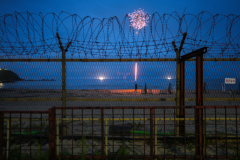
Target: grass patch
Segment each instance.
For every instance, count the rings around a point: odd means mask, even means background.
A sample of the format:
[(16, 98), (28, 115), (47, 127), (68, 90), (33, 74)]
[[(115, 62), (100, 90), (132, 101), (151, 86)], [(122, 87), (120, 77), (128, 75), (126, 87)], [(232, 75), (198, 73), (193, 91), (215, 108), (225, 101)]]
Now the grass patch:
[[(33, 122), (31, 123), (31, 127), (30, 126), (30, 122), (27, 126), (26, 123), (27, 122), (22, 122), (21, 127), (22, 131), (21, 129), (21, 132), (28, 132), (35, 131), (39, 131), (39, 132), (45, 129), (47, 122), (43, 121), (42, 124), (38, 122), (37, 124), (37, 122)], [(19, 132), (20, 130), (20, 125), (18, 121), (17, 123), (13, 124), (12, 123), (9, 129), (11, 128), (11, 133)], [(7, 130), (8, 128), (7, 129), (7, 124), (4, 124), (4, 129)], [(31, 130), (29, 129), (31, 128)]]
[(144, 124), (143, 124), (139, 121), (138, 123), (134, 123), (133, 129), (136, 130), (141, 130), (142, 128), (143, 126), (144, 128)]
[[(9, 155), (8, 160), (20, 160), (18, 159), (25, 160), (49, 160), (49, 151), (45, 152), (47, 153), (42, 154), (42, 151), (40, 150), (40, 146), (38, 142), (35, 140), (34, 140), (36, 144), (38, 149), (36, 154), (31, 157), (30, 156), (29, 154), (25, 153), (21, 153), (21, 158), (20, 155), (20, 147), (14, 148), (16, 149), (11, 149)], [(80, 145), (81, 143), (82, 152), (79, 154), (81, 154), (81, 158), (75, 160), (85, 160), (86, 156), (86, 152), (88, 148), (90, 145), (87, 146), (85, 145), (86, 143), (84, 135), (79, 143)], [(66, 151), (62, 153), (60, 151), (60, 155), (65, 156), (70, 156), (71, 154)], [(3, 160), (7, 160), (7, 153), (5, 152), (3, 152)], [(60, 160), (61, 160), (61, 158), (57, 159)], [(65, 160), (69, 160), (71, 159), (67, 159)]]
[(117, 154), (118, 155), (130, 155), (131, 149), (130, 147), (126, 146), (125, 146), (123, 151), (123, 147), (121, 146), (120, 146), (118, 151)]
[(194, 147), (192, 143), (190, 143), (187, 148), (187, 149), (191, 151)]
[(82, 150), (79, 154), (81, 155), (81, 159), (84, 160), (85, 160), (86, 156), (87, 149), (89, 148), (90, 144), (86, 146), (85, 144), (87, 143), (85, 139), (84, 132), (80, 141), (78, 141), (78, 144), (82, 145), (81, 146), (81, 150)]

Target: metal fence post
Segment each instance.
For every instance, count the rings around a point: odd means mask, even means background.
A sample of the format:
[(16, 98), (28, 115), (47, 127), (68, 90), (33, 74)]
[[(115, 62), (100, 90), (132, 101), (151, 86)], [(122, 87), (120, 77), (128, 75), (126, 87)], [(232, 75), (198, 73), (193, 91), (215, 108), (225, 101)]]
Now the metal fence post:
[(0, 159), (3, 159), (3, 154), (2, 156), (3, 148), (3, 137), (4, 123), (4, 113), (0, 112)]
[[(180, 64), (181, 71), (180, 78), (180, 103), (181, 109), (180, 107), (180, 112), (179, 116), (176, 117), (178, 118), (185, 118), (185, 110), (184, 105), (185, 105), (184, 103), (185, 95), (184, 91), (185, 93), (185, 61), (181, 61)], [(180, 136), (184, 136), (185, 134), (185, 122), (184, 120), (180, 120), (179, 123), (179, 134)]]
[[(62, 50), (62, 107), (66, 107), (66, 74), (65, 76), (66, 72), (65, 65), (66, 65), (65, 60), (65, 52), (66, 51)], [(67, 131), (66, 127), (68, 126), (66, 126), (66, 122), (64, 119), (62, 122), (62, 135), (66, 135)], [(66, 118), (66, 109), (62, 109), (62, 118)]]
[[(156, 157), (157, 153), (157, 118), (155, 117), (154, 116), (155, 120), (155, 125), (154, 130), (155, 136), (154, 140), (155, 138), (154, 142), (155, 140), (155, 154), (154, 154)], [(156, 158), (155, 160), (157, 160)]]
[[(174, 47), (176, 54), (176, 60), (177, 64), (176, 73), (177, 71), (176, 80), (177, 80), (176, 83), (176, 106), (180, 106), (180, 73), (181, 75), (180, 70), (180, 53), (176, 46), (174, 40), (172, 43)], [(177, 121), (176, 128), (176, 135), (179, 135), (179, 125), (178, 127), (179, 121)], [(180, 111), (181, 110), (177, 109), (176, 117), (179, 118)]]
[(11, 120), (12, 122), (11, 117), (11, 110), (10, 113), (10, 119), (8, 119), (7, 124), (7, 160), (9, 158), (10, 152), (10, 144), (11, 140), (10, 142), (11, 136)]
[(104, 152), (104, 111), (102, 107), (101, 109), (101, 138), (102, 142), (101, 143), (101, 151), (102, 155), (101, 159), (104, 160), (105, 159)]
[(105, 150), (106, 148), (105, 154), (108, 155), (108, 130), (107, 126), (108, 124), (108, 120), (105, 120)]
[[(60, 33), (56, 33), (56, 35), (58, 39), (61, 51), (62, 51), (62, 107), (66, 107), (66, 68), (65, 70), (66, 63), (66, 59), (65, 54), (68, 50), (68, 49), (70, 46), (72, 42), (69, 42), (65, 50), (62, 45), (62, 44), (59, 34)], [(66, 135), (67, 133), (66, 122), (64, 119), (62, 122), (62, 135)], [(66, 118), (66, 109), (62, 109), (62, 118)]]
[[(196, 144), (195, 153), (200, 157), (196, 159), (202, 160), (203, 158), (203, 109), (201, 108), (196, 108), (195, 117), (195, 128), (196, 140)], [(196, 58), (196, 106), (202, 106), (203, 104), (203, 55), (197, 55)]]
[(56, 159), (56, 110), (54, 106), (53, 108), (49, 109), (49, 159), (54, 160)]
[(153, 133), (154, 135), (153, 130), (153, 110), (154, 109), (150, 108), (150, 156), (151, 154), (150, 159), (153, 160)]
[[(198, 106), (199, 107), (195, 107), (195, 147), (195, 153), (197, 156), (196, 160), (197, 159), (198, 159), (202, 160), (203, 156), (203, 110), (201, 107), (203, 104), (203, 54), (207, 52), (207, 47), (202, 47), (204, 48), (199, 49), (181, 57), (181, 61), (184, 61), (193, 57), (196, 57), (196, 106)], [(181, 78), (184, 79), (184, 76)]]
[(59, 119), (56, 119), (56, 147), (57, 151), (56, 152), (58, 153), (56, 153), (58, 157), (59, 153), (59, 135), (60, 137), (59, 133), (60, 135), (59, 128)]
[[(181, 105), (180, 102), (180, 95), (181, 97), (180, 86), (181, 81), (180, 79), (181, 71), (180, 58), (180, 54), (184, 43), (187, 35), (187, 33), (186, 31), (183, 35), (183, 38), (180, 45), (179, 49), (177, 49), (177, 47), (174, 41), (173, 40), (172, 44), (175, 50), (176, 54), (176, 60), (177, 64), (176, 73), (177, 71), (176, 78), (177, 82), (176, 83), (176, 106), (180, 106)], [(181, 133), (181, 130), (179, 124), (180, 126), (180, 121), (176, 121), (176, 126), (177, 126), (176, 130), (177, 134), (176, 132), (177, 135), (182, 134), (184, 133)], [(179, 118), (181, 117), (181, 109), (177, 109), (176, 117)]]

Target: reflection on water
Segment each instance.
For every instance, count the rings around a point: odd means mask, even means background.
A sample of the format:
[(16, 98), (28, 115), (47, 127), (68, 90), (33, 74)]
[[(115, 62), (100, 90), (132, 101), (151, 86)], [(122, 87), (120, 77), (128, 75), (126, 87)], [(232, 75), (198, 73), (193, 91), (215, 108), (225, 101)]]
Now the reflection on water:
[[(135, 85), (135, 81), (133, 80), (129, 80), (121, 79), (123, 80), (113, 79), (104, 79), (104, 76), (103, 79), (67, 79), (66, 82), (66, 89), (134, 89)], [(55, 81), (17, 81), (13, 83), (3, 83), (3, 86), (0, 88), (11, 89), (62, 89), (62, 83), (61, 79), (59, 79)], [(139, 89), (143, 89), (146, 83), (148, 88), (153, 89), (167, 89), (168, 87), (169, 81), (164, 81), (158, 80), (160, 81), (154, 80), (137, 80), (137, 82)], [(172, 86), (173, 88), (175, 85), (173, 81)]]
[[(66, 89), (135, 89), (135, 83), (134, 79), (105, 79), (105, 77), (102, 78), (104, 79), (67, 79), (66, 82)], [(55, 80), (57, 81), (16, 81), (13, 83), (0, 83), (0, 89), (4, 89), (2, 88), (9, 89), (62, 89), (62, 80), (60, 79)], [(148, 89), (168, 89), (169, 83), (171, 83), (171, 88), (175, 90), (176, 84), (176, 79), (138, 79), (136, 83), (137, 83), (139, 89), (144, 89), (146, 83)], [(204, 83), (205, 81), (207, 85), (207, 90), (221, 90), (224, 79), (219, 80), (217, 79), (204, 79)], [(188, 90), (192, 90), (196, 88), (196, 81), (195, 79), (185, 80), (185, 89)], [(238, 84), (240, 83), (240, 79), (237, 79), (237, 83), (235, 84), (229, 84), (225, 86), (227, 91), (228, 90), (233, 89), (238, 89)]]

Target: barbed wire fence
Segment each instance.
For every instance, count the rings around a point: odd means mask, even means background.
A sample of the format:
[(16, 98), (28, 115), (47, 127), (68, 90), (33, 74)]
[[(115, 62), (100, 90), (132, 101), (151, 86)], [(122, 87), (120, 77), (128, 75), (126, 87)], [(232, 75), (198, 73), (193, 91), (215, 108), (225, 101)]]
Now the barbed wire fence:
[[(51, 91), (46, 91), (49, 95), (45, 94), (39, 99), (43, 101), (63, 101), (54, 106), (67, 106), (65, 101), (83, 101), (90, 102), (101, 101), (106, 102), (111, 101), (120, 102), (129, 101), (140, 102), (135, 105), (141, 105), (146, 101), (145, 105), (159, 105), (159, 95), (150, 93), (148, 99), (139, 93), (139, 98), (123, 98), (117, 94), (119, 89), (124, 93), (134, 88), (134, 82), (133, 63), (138, 61), (139, 68), (137, 76), (138, 80), (138, 89), (142, 89), (147, 85), (152, 93), (175, 93), (171, 95), (167, 95), (167, 101), (173, 101), (171, 105), (175, 105), (176, 97), (176, 74), (177, 70), (176, 61), (177, 57), (172, 42), (174, 41), (178, 48), (183, 38), (183, 33), (187, 33), (184, 44), (181, 50), (181, 56), (189, 53), (203, 47), (208, 47), (207, 52), (204, 56), (204, 82), (208, 82), (209, 90), (220, 90), (222, 83), (224, 77), (236, 77), (236, 84), (228, 87), (231, 89), (236, 89), (239, 83), (240, 42), (240, 33), (238, 29), (240, 25), (239, 16), (235, 15), (213, 15), (208, 12), (202, 12), (196, 15), (183, 13), (181, 16), (176, 12), (160, 15), (159, 13), (155, 13), (150, 16), (149, 24), (136, 32), (134, 28), (130, 26), (130, 21), (128, 15), (123, 18), (122, 22), (116, 17), (105, 18), (101, 19), (86, 17), (82, 18), (78, 15), (65, 12), (59, 14), (49, 13), (45, 15), (27, 12), (23, 13), (14, 12), (13, 14), (7, 14), (0, 17), (0, 60), (1, 64), (0, 68), (12, 70), (19, 74), (23, 81), (17, 84), (2, 84), (7, 89), (14, 88), (20, 89), (18, 87), (35, 89), (38, 87), (42, 89), (61, 89), (61, 92), (56, 91), (56, 95), (50, 95)], [(38, 95), (33, 96), (31, 91), (31, 98), (28, 98), (28, 93), (17, 96), (9, 91), (9, 94), (2, 94), (0, 100), (6, 102), (5, 106), (9, 105), (11, 101), (27, 101), (39, 101)], [(186, 83), (190, 84), (186, 90), (195, 90), (195, 72), (196, 67), (195, 60), (191, 59), (186, 64)], [(100, 99), (93, 96), (85, 97), (83, 89), (89, 89), (98, 96), (94, 89), (112, 89), (116, 91), (115, 97), (101, 97)], [(214, 97), (210, 97), (212, 101), (216, 101), (220, 102), (225, 95), (221, 95)], [(43, 81), (37, 85), (34, 83), (28, 84), (32, 80), (57, 80), (47, 82)], [(235, 101), (237, 96), (235, 97), (227, 97), (225, 101)], [(194, 101), (190, 97), (189, 104), (185, 105), (194, 105)], [(76, 88), (80, 92), (74, 93), (69, 91)], [(70, 105), (79, 106), (78, 102)], [(214, 62), (212, 61), (230, 61), (228, 62)], [(105, 77), (107, 81), (101, 81)], [(100, 105), (98, 102), (92, 105)], [(123, 106), (119, 102), (117, 105)], [(239, 99), (235, 102), (240, 103)], [(157, 102), (152, 104), (149, 102)]]
[[(102, 19), (87, 17), (82, 18), (78, 15), (65, 12), (59, 14), (49, 13), (45, 15), (27, 12), (23, 13), (14, 12), (14, 13), (0, 16), (0, 57), (1, 65), (15, 69), (27, 78), (37, 78), (54, 77), (56, 81), (34, 83), (29, 79), (22, 83), (20, 88), (10, 89), (19, 86), (9, 83), (5, 89), (1, 89), (2, 93), (0, 98), (2, 109), (15, 110), (46, 110), (56, 106), (66, 107), (73, 106), (159, 106), (178, 106), (176, 90), (176, 58), (173, 40), (178, 48), (185, 32), (187, 34), (181, 54), (182, 55), (203, 47), (208, 47), (207, 52), (204, 57), (217, 58), (227, 57), (231, 64), (205, 62), (204, 66), (210, 66), (203, 69), (206, 73), (205, 77), (214, 92), (203, 98), (206, 106), (227, 105), (238, 106), (240, 100), (236, 94), (227, 95), (213, 90), (219, 90), (222, 79), (217, 82), (217, 76), (221, 77), (230, 75), (234, 77), (239, 77), (240, 30), (240, 17), (236, 15), (213, 15), (208, 12), (202, 12), (196, 15), (190, 14), (185, 14), (180, 15), (176, 12), (161, 15), (157, 12), (150, 16), (149, 25), (137, 32), (131, 27), (128, 15), (123, 18), (122, 23), (116, 16)], [(196, 65), (192, 58), (191, 62), (186, 62), (186, 86), (194, 86), (187, 89), (185, 106), (195, 106), (196, 99), (193, 93), (196, 87), (195, 79)], [(149, 58), (147, 62), (139, 62), (143, 78), (137, 81), (139, 90), (133, 89), (135, 81), (126, 77), (131, 74), (131, 62)], [(102, 83), (101, 74), (116, 78)], [(62, 119), (62, 133), (66, 133), (67, 121)], [(60, 116), (65, 119), (69, 113), (63, 108)], [(172, 75), (172, 80), (166, 79), (168, 75)], [(27, 60), (26, 64), (15, 63)], [(105, 64), (115, 58), (114, 63)], [(174, 113), (174, 118), (178, 116), (180, 112)], [(171, 91), (171, 82), (175, 87)], [(208, 74), (210, 72), (224, 75)], [(213, 61), (212, 58), (205, 61)], [(72, 62), (78, 62), (74, 66)], [(53, 85), (56, 89), (50, 89)], [(233, 104), (227, 104), (230, 100)], [(80, 61), (76, 58), (85, 59)], [(239, 79), (235, 82), (240, 84)], [(39, 55), (41, 59), (36, 59)], [(129, 92), (133, 94), (124, 94)]]
[(127, 14), (121, 22), (116, 16), (114, 17), (100, 19), (87, 16), (82, 18), (78, 15), (65, 12), (59, 14), (51, 13), (44, 15), (41, 13), (31, 13), (27, 12), (21, 13), (15, 12), (12, 14), (7, 14), (0, 17), (0, 55), (5, 56), (26, 56), (33, 57), (38, 55), (47, 56), (59, 55), (61, 52), (56, 34), (59, 33), (64, 47), (71, 41), (71, 45), (68, 50), (66, 57), (72, 58), (76, 57), (85, 58), (157, 58), (170, 56), (173, 52), (175, 54), (172, 44), (174, 40), (179, 47), (183, 32), (188, 32), (182, 52), (182, 55), (202, 47), (208, 47), (208, 52), (206, 55), (210, 57), (221, 57), (225, 55), (235, 58), (239, 57), (240, 49), (240, 32), (238, 29), (240, 25), (240, 19), (239, 15), (222, 15), (218, 14), (214, 15), (208, 12), (204, 11), (196, 15), (185, 13), (181, 15), (176, 12), (161, 15), (157, 12), (151, 15), (149, 21), (149, 25), (138, 31), (138, 34), (130, 24)]

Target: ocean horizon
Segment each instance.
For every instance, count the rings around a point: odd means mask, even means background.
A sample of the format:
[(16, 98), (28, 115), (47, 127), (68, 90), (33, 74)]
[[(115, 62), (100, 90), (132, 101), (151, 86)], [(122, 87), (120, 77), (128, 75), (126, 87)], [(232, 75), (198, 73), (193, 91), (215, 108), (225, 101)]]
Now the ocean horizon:
[[(146, 83), (148, 89), (168, 89), (169, 83), (171, 83), (171, 87), (172, 89), (176, 89), (176, 79), (140, 79), (135, 82), (135, 80), (133, 79), (79, 79), (66, 79), (66, 89), (134, 89), (135, 87), (135, 83), (137, 83), (138, 87), (138, 89), (144, 89)], [(62, 89), (62, 80), (60, 79), (48, 81), (44, 80), (44, 81), (39, 80), (39, 81), (33, 80), (35, 81), (19, 81), (4, 83), (0, 83), (0, 89)], [(204, 79), (203, 82), (206, 82), (206, 86), (207, 90), (222, 90), (222, 84), (224, 83), (224, 79)], [(191, 79), (186, 81), (185, 82), (185, 89), (188, 90), (195, 90), (196, 88), (196, 79)], [(236, 84), (225, 84), (225, 90), (231, 90), (233, 89), (238, 90), (240, 79), (236, 79)]]
[[(176, 62), (66, 62), (66, 89), (134, 89), (137, 82), (139, 89), (143, 89), (146, 83), (148, 89), (167, 89), (170, 82), (172, 90), (176, 87)], [(27, 80), (35, 80), (33, 81), (17, 81), (13, 83), (0, 83), (0, 88), (25, 89), (62, 89), (62, 69), (61, 62), (4, 62), (0, 64), (0, 68), (10, 70), (16, 73), (21, 78)], [(237, 90), (240, 82), (239, 61), (230, 62), (213, 62), (205, 61), (203, 68), (203, 82), (206, 82), (207, 86), (207, 90), (222, 90), (222, 85), (226, 78), (236, 78), (236, 84), (226, 84), (225, 89), (228, 90), (233, 89)], [(185, 90), (196, 90), (196, 66), (195, 62), (186, 62), (185, 69)], [(43, 79), (54, 80), (56, 81), (35, 81)], [(135, 66), (137, 63), (137, 74), (135, 75)], [(136, 83), (135, 81), (135, 77), (136, 75)]]

